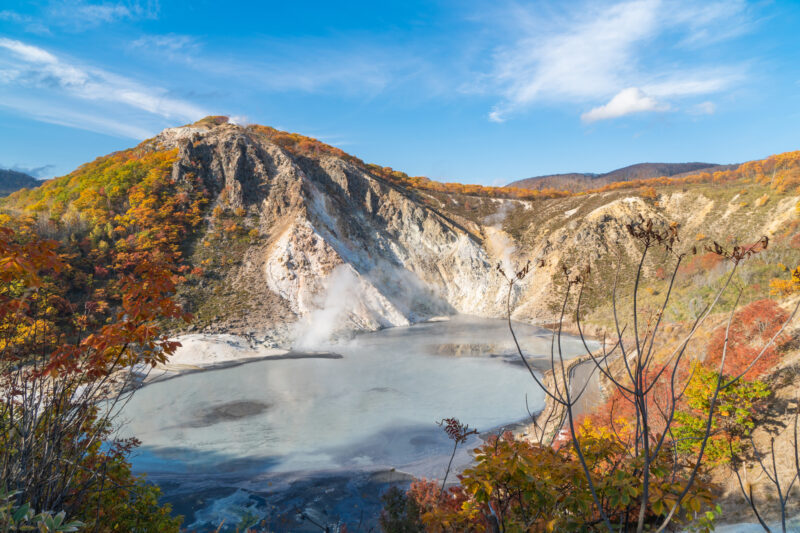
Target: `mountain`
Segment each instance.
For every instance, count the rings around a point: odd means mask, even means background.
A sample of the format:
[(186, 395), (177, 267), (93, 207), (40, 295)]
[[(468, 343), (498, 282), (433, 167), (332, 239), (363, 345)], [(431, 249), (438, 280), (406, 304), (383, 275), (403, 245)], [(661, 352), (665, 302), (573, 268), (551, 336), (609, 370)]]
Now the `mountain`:
[(528, 178), (512, 182), (507, 186), (538, 190), (549, 189), (576, 191), (581, 191), (601, 187), (610, 183), (650, 178), (679, 176), (702, 171), (709, 172), (732, 169), (735, 165), (719, 165), (707, 163), (640, 163), (621, 168), (604, 174), (586, 173), (571, 173), (540, 176)]
[(39, 180), (27, 174), (13, 170), (7, 169), (0, 169), (0, 196), (4, 196), (20, 189), (35, 187), (41, 183)]
[[(442, 184), (371, 164), (312, 138), (259, 125), (238, 126), (216, 116), (197, 123), (167, 130), (132, 149), (101, 157), (68, 175), (11, 195), (0, 204), (8, 212), (43, 212), (57, 227), (48, 231), (74, 242), (90, 242), (99, 249), (129, 251), (139, 240), (165, 242), (180, 252), (189, 274), (178, 295), (200, 330), (266, 334), (280, 344), (292, 338), (310, 345), (334, 332), (398, 326), (455, 313), (500, 317), (506, 314), (507, 281), (497, 264), (508, 274), (531, 260), (532, 273), (514, 286), (511, 301), (516, 319), (550, 323), (565, 287), (563, 271), (591, 265), (593, 289), (586, 296), (594, 307), (586, 318), (600, 325), (608, 319), (607, 296), (617, 263), (625, 270), (633, 265), (639, 250), (625, 226), (647, 218), (662, 229), (677, 224), (684, 247), (701, 249), (713, 241), (728, 244), (752, 242), (764, 234), (771, 238), (770, 257), (787, 265), (800, 264), (800, 236), (796, 221), (797, 188), (800, 183), (800, 152), (791, 152), (712, 174), (698, 173), (644, 181), (616, 182), (600, 193), (519, 196), (517, 189)], [(713, 284), (721, 273), (713, 259), (687, 259), (674, 291)], [(765, 263), (747, 278), (745, 300), (768, 290), (770, 280), (783, 272)], [(646, 265), (648, 276), (658, 276), (664, 259), (653, 255)], [(672, 318), (685, 319), (694, 307), (671, 307)], [(631, 179), (644, 175), (635, 168), (616, 174)], [(686, 166), (658, 167), (678, 172)], [(657, 299), (657, 291), (642, 300)]]
[(96, 160), (33, 191), (22, 191), (7, 200), (6, 209), (47, 210), (61, 212), (63, 221), (76, 212), (84, 221), (69, 224), (87, 227), (88, 238), (106, 247), (128, 246), (123, 237), (136, 238), (143, 233), (137, 220), (162, 214), (163, 206), (144, 216), (123, 209), (140, 206), (143, 185), (156, 195), (196, 204), (195, 198), (207, 197), (202, 223), (190, 238), (177, 242), (189, 262), (204, 272), (183, 286), (182, 299), (200, 327), (238, 331), (260, 331), (306, 319), (308, 335), (321, 336), (336, 330), (369, 330), (409, 324), (439, 315), (457, 313), (500, 315), (503, 301), (502, 279), (494, 268), (497, 258), (484, 249), (474, 223), (467, 227), (420, 201), (416, 192), (382, 178), (357, 159), (312, 139), (260, 126), (240, 127), (219, 119), (167, 130), (137, 147)]

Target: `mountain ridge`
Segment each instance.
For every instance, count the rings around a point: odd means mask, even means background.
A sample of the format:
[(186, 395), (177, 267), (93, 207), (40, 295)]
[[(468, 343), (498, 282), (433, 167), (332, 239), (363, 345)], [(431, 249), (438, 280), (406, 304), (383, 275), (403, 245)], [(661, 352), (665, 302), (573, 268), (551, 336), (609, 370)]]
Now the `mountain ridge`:
[(0, 196), (5, 196), (14, 192), (20, 189), (34, 187), (40, 185), (41, 181), (25, 173), (11, 169), (4, 169), (0, 168)]
[(506, 186), (511, 187), (516, 187), (535, 190), (552, 189), (568, 190), (574, 192), (598, 188), (615, 182), (666, 177), (680, 177), (699, 172), (712, 172), (722, 170), (729, 170), (739, 165), (725, 165), (697, 162), (688, 163), (640, 163), (627, 166), (604, 173), (563, 173), (537, 176), (514, 181)]

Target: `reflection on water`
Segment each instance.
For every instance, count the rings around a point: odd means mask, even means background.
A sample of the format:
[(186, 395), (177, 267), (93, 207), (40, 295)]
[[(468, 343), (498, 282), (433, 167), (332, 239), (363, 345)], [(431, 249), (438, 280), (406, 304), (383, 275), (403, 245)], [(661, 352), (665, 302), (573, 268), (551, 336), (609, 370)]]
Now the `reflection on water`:
[(471, 343), (444, 343), (442, 344), (433, 344), (428, 347), (431, 353), (460, 357), (465, 356), (467, 357), (501, 353), (503, 346), (499, 344)]
[[(161, 483), (173, 479), (201, 481), (206, 489), (218, 478), (247, 484), (251, 490), (286, 475), (302, 476), (322, 472), (363, 472), (397, 468), (417, 475), (440, 476), (452, 445), (434, 422), (452, 416), (483, 431), (526, 418), (525, 396), (531, 408), (542, 405), (543, 395), (522, 367), (506, 362), (513, 359), (513, 347), (505, 321), (459, 317), (449, 321), (382, 330), (331, 346), (329, 350), (342, 354), (343, 359), (296, 359), (266, 360), (218, 370), (196, 373), (147, 386), (135, 395), (122, 414), (129, 423), (124, 430), (143, 441), (143, 447), (133, 463), (137, 470), (147, 472)], [(549, 354), (550, 334), (543, 329), (518, 325), (525, 352), (535, 357)], [(580, 345), (574, 338), (562, 343), (569, 354), (580, 353)], [(459, 459), (462, 464), (468, 460), (465, 451)]]

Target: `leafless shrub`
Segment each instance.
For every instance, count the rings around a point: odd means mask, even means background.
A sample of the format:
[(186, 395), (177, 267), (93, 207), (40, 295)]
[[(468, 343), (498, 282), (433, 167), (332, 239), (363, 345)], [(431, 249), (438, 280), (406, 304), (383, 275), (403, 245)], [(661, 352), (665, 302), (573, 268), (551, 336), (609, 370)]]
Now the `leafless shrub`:
[[(626, 225), (627, 232), (641, 247), (631, 293), (632, 310), (627, 323), (620, 317), (619, 296), (621, 258), (618, 262), (612, 293), (613, 332), (605, 335), (598, 350), (590, 349), (581, 321), (584, 292), (591, 269), (585, 266), (577, 275), (564, 268), (567, 283), (551, 345), (550, 372), (554, 377), (552, 385), (547, 386), (528, 363), (511, 323), (511, 293), (515, 284), (530, 272), (530, 263), (517, 272), (507, 273), (497, 266), (508, 282), (507, 316), (509, 328), (519, 356), (532, 378), (544, 392), (547, 398), (564, 416), (558, 427), (565, 427), (584, 473), (596, 507), (608, 531), (628, 531), (630, 526), (638, 533), (643, 532), (652, 488), (652, 466), (664, 460), (672, 462), (674, 480), (681, 483), (679, 492), (655, 531), (664, 531), (680, 511), (682, 502), (697, 480), (712, 427), (716, 403), (720, 392), (737, 383), (757, 362), (797, 313), (797, 306), (789, 318), (744, 371), (726, 379), (725, 366), (729, 331), (742, 290), (733, 288), (732, 281), (741, 262), (767, 248), (769, 242), (766, 236), (751, 246), (738, 246), (728, 249), (715, 242), (705, 248), (728, 261), (729, 270), (721, 286), (714, 294), (711, 302), (698, 311), (689, 331), (672, 347), (659, 340), (664, 312), (672, 296), (678, 270), (687, 253), (697, 254), (696, 246), (685, 252), (678, 252), (675, 247), (680, 242), (676, 223), (660, 229), (650, 220), (641, 219)], [(636, 472), (640, 481), (639, 510), (632, 524), (613, 524), (597, 494), (596, 485), (579, 438), (575, 407), (586, 389), (586, 384), (575, 391), (562, 346), (562, 337), (570, 301), (576, 296), (574, 318), (587, 356), (593, 366), (592, 375), (598, 371), (634, 410), (635, 427), (630, 442), (632, 459), (642, 463)], [(736, 292), (736, 302), (728, 317), (723, 351), (717, 374), (718, 378), (710, 394), (710, 407), (699, 442), (699, 453), (688, 465), (680, 463), (671, 429), (679, 403), (689, 382), (678, 377), (689, 375), (687, 351), (690, 342), (729, 288)], [(654, 311), (643, 311), (638, 307), (645, 261), (654, 250), (661, 250), (675, 261), (660, 308)], [(620, 371), (611, 369), (614, 364)]]

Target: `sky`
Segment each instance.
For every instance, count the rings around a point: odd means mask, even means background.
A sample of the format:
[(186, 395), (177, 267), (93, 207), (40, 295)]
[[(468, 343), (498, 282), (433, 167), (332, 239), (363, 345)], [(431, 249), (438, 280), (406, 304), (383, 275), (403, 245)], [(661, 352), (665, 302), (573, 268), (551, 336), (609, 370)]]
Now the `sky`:
[(499, 185), (530, 176), (566, 172), (604, 172), (638, 162), (741, 162), (800, 148), (800, 1), (721, 0), (531, 1), (418, 1), (278, 2), (130, 0), (118, 1), (0, 1), (0, 168), (15, 168), (43, 178), (66, 174), (85, 161), (132, 146), (168, 127), (183, 125), (209, 115), (229, 115), (237, 124), (259, 123), (317, 138), (365, 160), (438, 180)]

